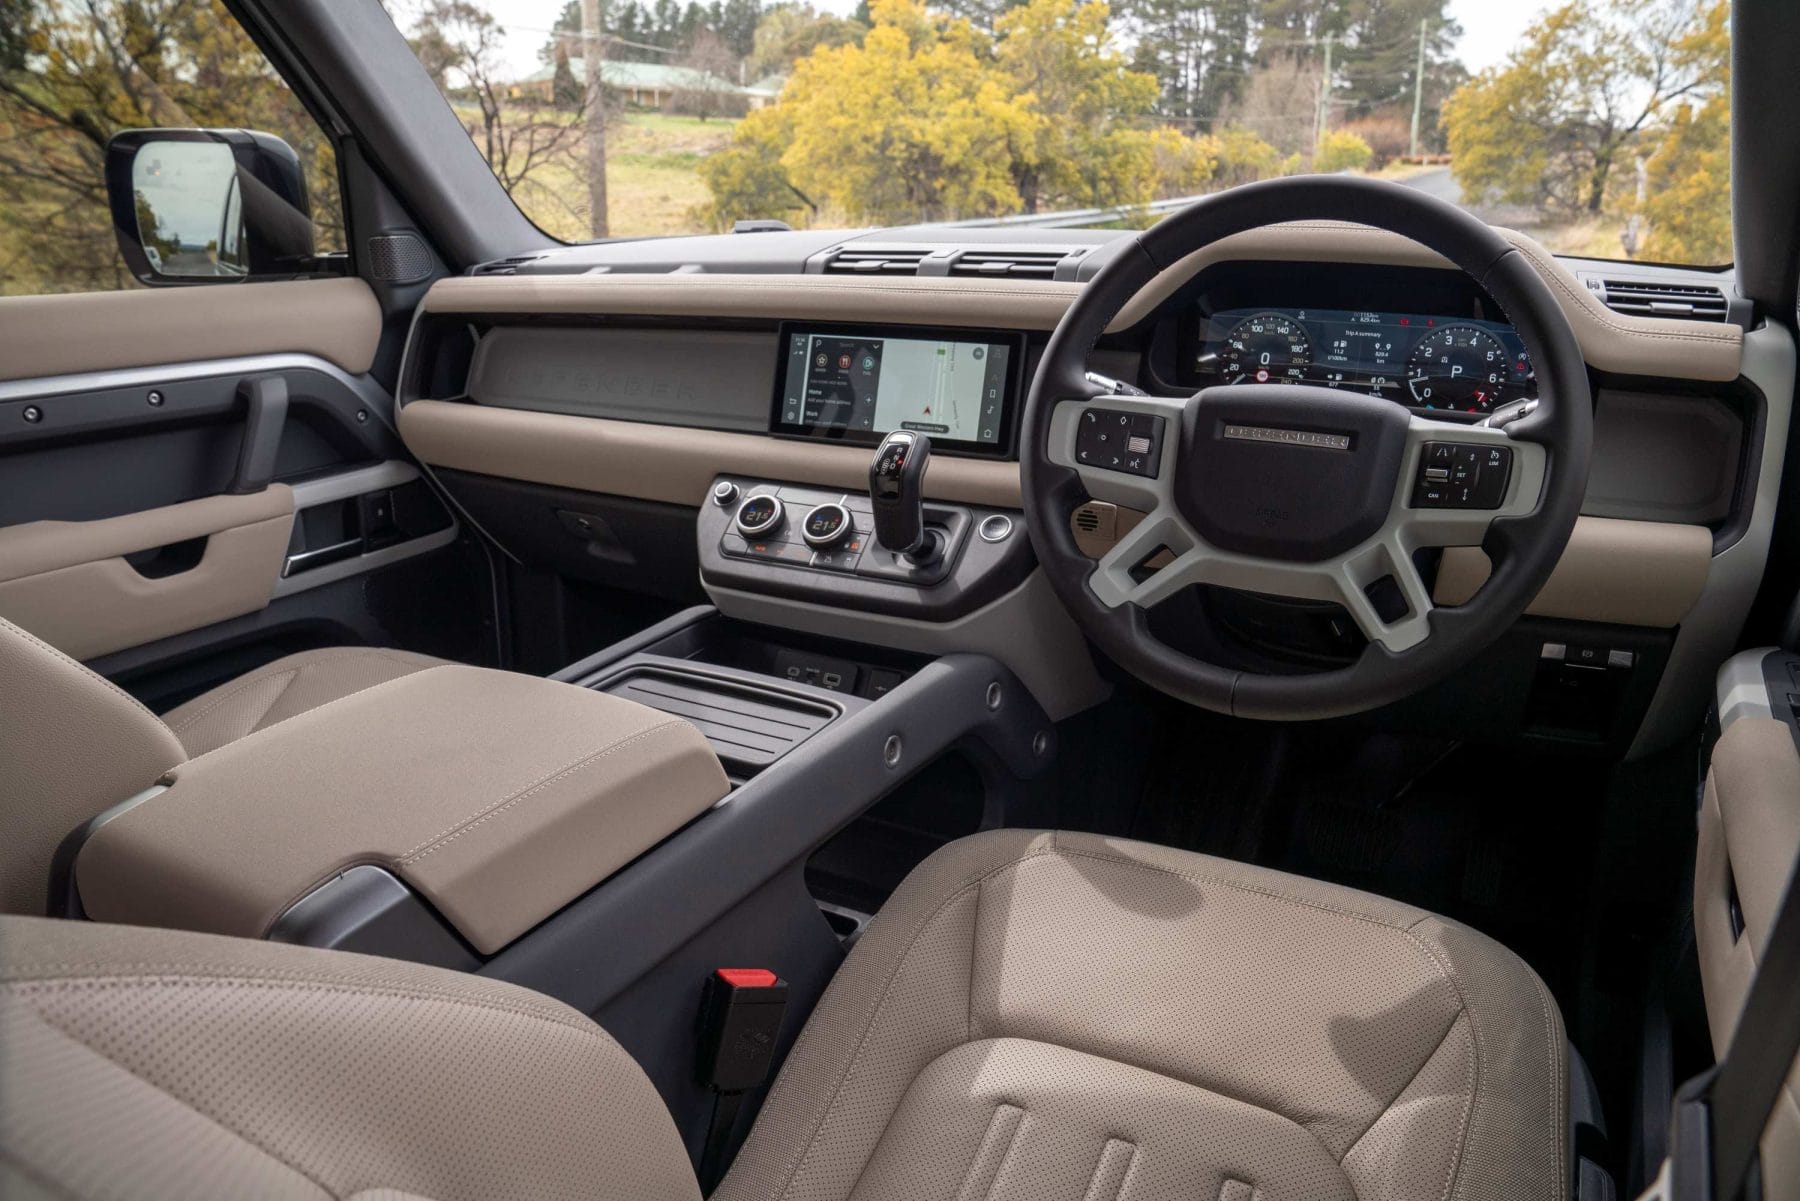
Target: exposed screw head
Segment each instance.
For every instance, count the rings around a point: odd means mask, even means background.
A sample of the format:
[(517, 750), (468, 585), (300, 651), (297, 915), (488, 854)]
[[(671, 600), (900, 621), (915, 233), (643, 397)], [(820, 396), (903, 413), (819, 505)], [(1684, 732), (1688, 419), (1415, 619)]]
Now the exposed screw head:
[(1002, 692), (1001, 685), (996, 681), (989, 684), (986, 691), (986, 706), (991, 711), (997, 711), (1002, 701)]
[(158, 390), (152, 390), (147, 393), (146, 399), (148, 404), (153, 407), (161, 407), (164, 403), (164, 394)]
[(891, 769), (899, 765), (902, 757), (903, 746), (900, 736), (892, 733), (885, 741), (883, 749), (883, 759), (886, 766)]
[(366, 423), (369, 417), (367, 410), (359, 409), (355, 415), (355, 420), (359, 423)]
[(23, 419), (28, 423), (37, 423), (42, 420), (43, 414), (41, 408), (35, 405), (27, 405), (22, 412)]
[(1032, 745), (1033, 754), (1038, 757), (1043, 757), (1048, 753), (1050, 745), (1049, 732), (1041, 730), (1033, 736)]

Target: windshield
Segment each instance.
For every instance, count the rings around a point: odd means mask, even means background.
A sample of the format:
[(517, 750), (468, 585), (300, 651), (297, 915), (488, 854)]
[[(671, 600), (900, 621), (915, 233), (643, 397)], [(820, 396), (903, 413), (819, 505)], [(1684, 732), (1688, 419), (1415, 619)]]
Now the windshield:
[(745, 220), (824, 228), (950, 223), (1051, 228), (1143, 226), (1192, 198), (1242, 182), (1304, 172), (1342, 172), (1389, 179), (1457, 203), (1486, 220), (1526, 231), (1561, 253), (1715, 265), (1730, 261), (1728, 0), (1579, 0), (1557, 7), (1470, 0), (811, 0), (388, 0), (394, 18), (514, 201), (544, 231), (566, 241), (724, 231)]

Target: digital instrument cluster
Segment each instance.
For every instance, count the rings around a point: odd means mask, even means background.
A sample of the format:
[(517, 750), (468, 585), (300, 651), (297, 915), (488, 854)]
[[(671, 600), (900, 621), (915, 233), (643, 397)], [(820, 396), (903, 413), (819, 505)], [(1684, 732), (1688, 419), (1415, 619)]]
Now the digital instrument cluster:
[(1344, 388), (1394, 400), (1421, 409), (1483, 414), (1498, 405), (1536, 395), (1534, 372), (1521, 340), (1509, 324), (1469, 318), (1354, 310), (1290, 308), (1232, 308), (1194, 315), (1200, 329), (1185, 373), (1193, 384), (1282, 383)]

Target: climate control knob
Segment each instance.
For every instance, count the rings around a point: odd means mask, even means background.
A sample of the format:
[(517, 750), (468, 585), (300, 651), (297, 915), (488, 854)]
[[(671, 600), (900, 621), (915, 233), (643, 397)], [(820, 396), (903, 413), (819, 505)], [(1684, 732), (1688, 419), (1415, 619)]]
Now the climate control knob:
[(785, 518), (785, 511), (781, 501), (773, 495), (759, 494), (748, 497), (737, 509), (734, 520), (736, 531), (747, 538), (760, 538), (771, 534), (779, 528)]
[(845, 506), (836, 502), (829, 502), (817, 506), (810, 510), (802, 522), (801, 531), (804, 542), (816, 549), (827, 549), (838, 545), (847, 539), (854, 530), (853, 517)]

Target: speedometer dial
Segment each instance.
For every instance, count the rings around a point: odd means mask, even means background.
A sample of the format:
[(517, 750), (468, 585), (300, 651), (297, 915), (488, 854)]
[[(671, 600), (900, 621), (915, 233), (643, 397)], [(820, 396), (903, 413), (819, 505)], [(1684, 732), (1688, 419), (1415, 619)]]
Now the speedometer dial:
[(1408, 387), (1415, 403), (1423, 407), (1485, 413), (1494, 407), (1511, 376), (1508, 353), (1494, 335), (1474, 325), (1454, 324), (1437, 328), (1420, 341), (1408, 357)]
[(1306, 332), (1295, 320), (1278, 313), (1255, 313), (1234, 325), (1227, 334), (1220, 356), (1221, 375), (1229, 383), (1257, 382), (1298, 383), (1305, 379), (1305, 370), (1311, 361), (1311, 344)]

